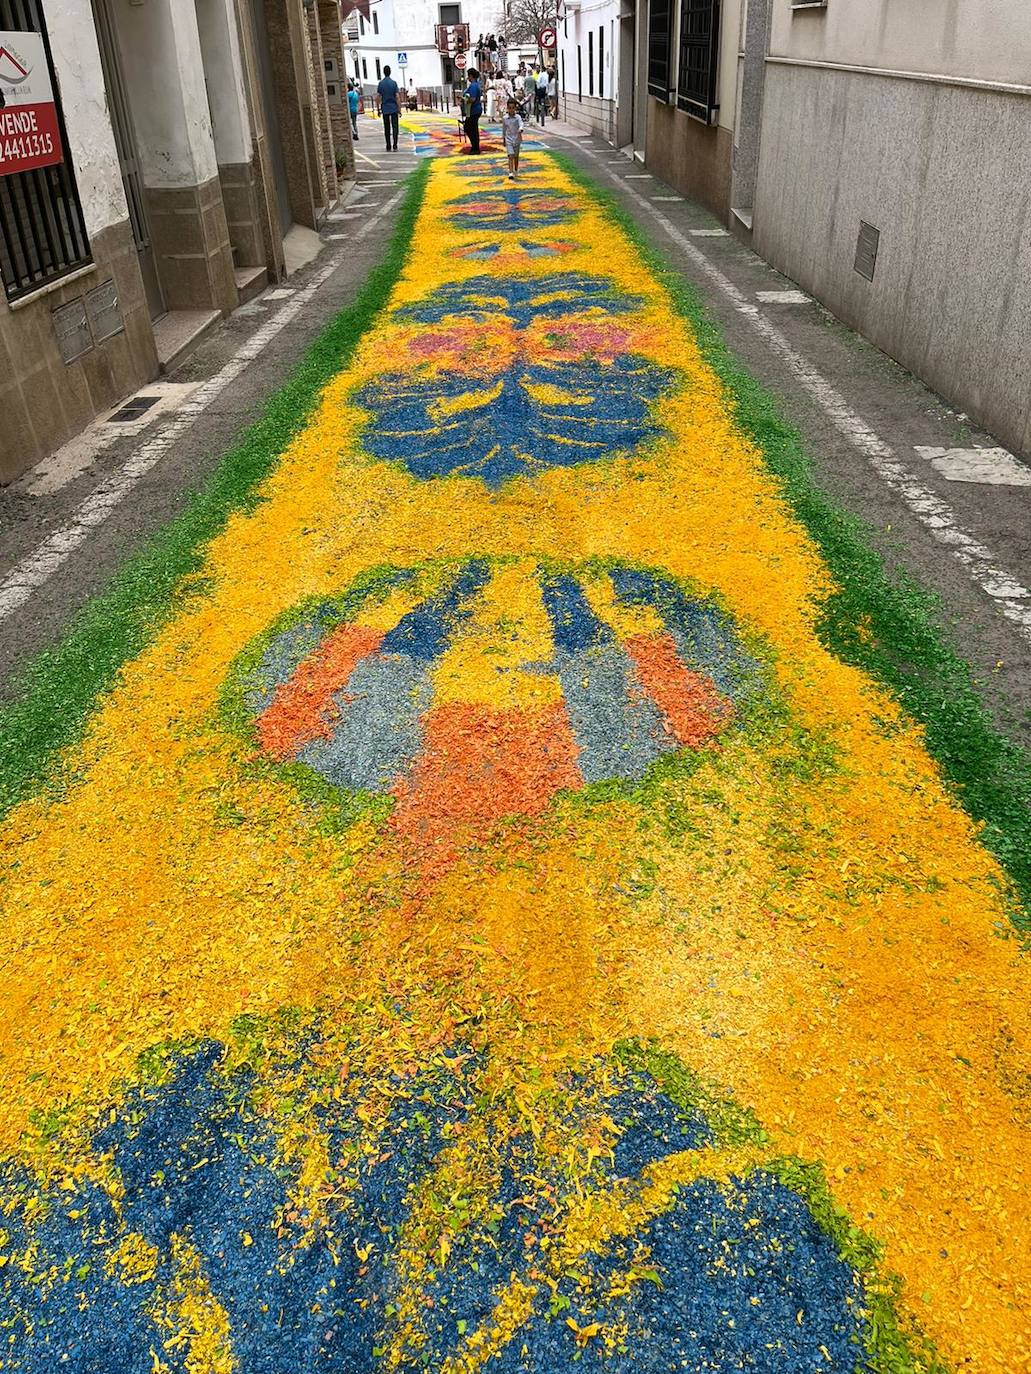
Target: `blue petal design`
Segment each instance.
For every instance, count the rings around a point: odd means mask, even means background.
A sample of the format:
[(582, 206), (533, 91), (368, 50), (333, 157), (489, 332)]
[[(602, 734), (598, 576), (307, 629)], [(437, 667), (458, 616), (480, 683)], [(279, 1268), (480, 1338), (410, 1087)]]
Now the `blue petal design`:
[[(353, 1067), (347, 1094), (317, 1093), (307, 1117), (325, 1139), (331, 1171), (324, 1214), (306, 1218), (290, 1201), (299, 1165), (286, 1162), (266, 1105), (281, 1070), (291, 1082), (326, 1082), (326, 1054), (309, 1041), (275, 1066), (226, 1068), (221, 1044), (209, 1042), (175, 1060), (167, 1082), (132, 1090), (92, 1140), (89, 1152), (117, 1187), (117, 1204), (93, 1182), (76, 1181), (70, 1190), (46, 1185), (18, 1165), (0, 1170), (7, 1263), (0, 1271), (6, 1367), (21, 1374), (152, 1374), (152, 1348), (175, 1374), (185, 1374), (190, 1350), (155, 1323), (187, 1250), (228, 1322), (233, 1365), (242, 1374), (374, 1374), (396, 1328), (395, 1303), (402, 1282), (398, 1246), (417, 1189), (432, 1173), (463, 1122), (491, 1106), (482, 1054), (446, 1056), (406, 1077), (363, 1079), (361, 1065)], [(505, 1374), (574, 1374), (584, 1354), (564, 1319), (552, 1320), (546, 1302), (556, 1299), (581, 1328), (598, 1321), (628, 1336), (605, 1360), (611, 1374), (679, 1374), (684, 1370), (852, 1370), (861, 1358), (863, 1289), (797, 1193), (761, 1170), (726, 1187), (703, 1178), (678, 1190), (667, 1209), (625, 1235), (600, 1236), (551, 1290), (539, 1282), (534, 1310), (490, 1365)], [(525, 1242), (561, 1228), (575, 1192), (640, 1187), (648, 1165), (713, 1142), (705, 1118), (677, 1107), (645, 1072), (611, 1064), (575, 1078), (551, 1110), (559, 1139), (617, 1138), (573, 1188), (561, 1156), (503, 1128), (483, 1164), (489, 1170), (488, 1213), (471, 1212), (446, 1260), (434, 1255), (421, 1277), (421, 1338), (401, 1353), (400, 1374), (438, 1369), (462, 1350), (462, 1332), (484, 1326), (514, 1277), (527, 1283), (535, 1249)], [(153, 1276), (123, 1275), (112, 1252), (128, 1236), (153, 1247)], [(372, 1134), (358, 1113), (367, 1092), (391, 1104), (378, 1134)]]
[(561, 317), (574, 312), (589, 318), (589, 312), (596, 311), (609, 315), (625, 313), (642, 307), (641, 297), (618, 291), (609, 280), (576, 273), (563, 273), (540, 279), (517, 278), (506, 280), (488, 276), (481, 276), (450, 284), (437, 290), (426, 300), (399, 311), (399, 318), (434, 324), (455, 315), (470, 319), (487, 319), (500, 316), (510, 319), (520, 328), (525, 328), (535, 320)]
[[(647, 407), (672, 383), (672, 373), (634, 355), (622, 355), (607, 363), (544, 363), (513, 367), (490, 384), (458, 377), (387, 376), (361, 389), (354, 399), (374, 415), (364, 435), (365, 447), (374, 457), (402, 463), (413, 476), (424, 479), (454, 475), (480, 477), (495, 489), (515, 475), (531, 475), (549, 467), (565, 467), (632, 450), (660, 432)], [(438, 419), (440, 402), (468, 396), (473, 404)], [(548, 400), (533, 397), (532, 386), (552, 387), (557, 394)]]

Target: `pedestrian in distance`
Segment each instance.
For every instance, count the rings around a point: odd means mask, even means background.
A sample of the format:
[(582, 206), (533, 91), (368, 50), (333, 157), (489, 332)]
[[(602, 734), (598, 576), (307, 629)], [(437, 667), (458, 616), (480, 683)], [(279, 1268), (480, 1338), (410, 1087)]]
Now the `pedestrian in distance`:
[(385, 65), (383, 69), (383, 77), (377, 86), (377, 106), (382, 117), (387, 151), (397, 150), (399, 126), (399, 89), (397, 84), (391, 77), (391, 66)]
[(548, 102), (549, 78), (547, 72), (543, 69), (535, 73), (534, 110), (538, 123), (544, 125)]
[(466, 111), (465, 130), (470, 143), (470, 153), (479, 155), (480, 147), (479, 122), (483, 112), (482, 101), (482, 94), (479, 78), (479, 72), (474, 68), (468, 72), (469, 80), (465, 93), (466, 103)]
[(553, 67), (549, 69), (548, 78), (548, 85), (547, 89), (550, 108), (551, 117), (556, 120), (558, 119), (558, 79), (557, 70)]
[(359, 141), (359, 136), (357, 119), (359, 108), (359, 98), (357, 89), (353, 81), (349, 83), (348, 98), (348, 105), (353, 136), (354, 141)]
[(526, 68), (522, 83), (523, 95), (524, 117), (529, 118), (534, 114), (537, 84), (537, 71)]
[(523, 121), (519, 114), (514, 98), (510, 98), (507, 103), (507, 112), (502, 121), (502, 130), (508, 161), (508, 175), (511, 180), (517, 179), (522, 137)]

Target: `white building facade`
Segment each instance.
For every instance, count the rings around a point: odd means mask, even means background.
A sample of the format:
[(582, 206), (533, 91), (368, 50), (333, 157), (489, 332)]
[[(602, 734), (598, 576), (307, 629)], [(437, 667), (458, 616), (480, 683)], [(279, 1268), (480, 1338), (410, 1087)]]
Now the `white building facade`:
[[(369, 19), (356, 12), (349, 17), (346, 29), (345, 62), (348, 77), (357, 81), (369, 97), (387, 66), (400, 86), (435, 91), (450, 87), (462, 78), (449, 57), (438, 51), (436, 40), (437, 25), (469, 24), (471, 46), (479, 36), (500, 30), (502, 5), (500, 0), (463, 0), (459, 3), (440, 3), (436, 0), (372, 0)], [(475, 59), (470, 51), (468, 61), (471, 66)]]
[(622, 73), (625, 90), (633, 92), (633, 7), (624, 0), (574, 0), (562, 6), (558, 29), (556, 61), (559, 81), (559, 116), (565, 121), (593, 131), (614, 144), (621, 142), (619, 122), (620, 57), (626, 36), (627, 21), (620, 18), (623, 11), (629, 11), (630, 61)]

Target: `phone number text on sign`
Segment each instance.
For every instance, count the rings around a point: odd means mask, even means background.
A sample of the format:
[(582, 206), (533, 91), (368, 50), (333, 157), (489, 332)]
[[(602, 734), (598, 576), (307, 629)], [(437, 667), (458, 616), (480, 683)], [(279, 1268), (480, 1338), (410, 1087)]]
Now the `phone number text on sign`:
[(61, 163), (64, 156), (59, 133), (58, 118), (43, 41), (38, 33), (0, 31), (0, 91), (4, 98), (4, 108), (0, 109), (0, 176)]

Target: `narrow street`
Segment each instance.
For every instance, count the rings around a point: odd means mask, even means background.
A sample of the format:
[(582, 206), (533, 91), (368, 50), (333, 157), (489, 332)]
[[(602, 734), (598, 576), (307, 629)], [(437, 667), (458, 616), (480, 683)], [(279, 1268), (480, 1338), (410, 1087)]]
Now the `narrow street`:
[(558, 123), (529, 131), (516, 182), (488, 128), (481, 158), (451, 156), (453, 120), (404, 116), (400, 150), (384, 153), (379, 121), (360, 120), (358, 183), (321, 229), (326, 247), (305, 270), (240, 309), (161, 385), (152, 411), (91, 429), (0, 493), (0, 936), (8, 997), (0, 1033), (0, 1368), (203, 1374), (744, 1370), (1007, 1374), (1031, 1368), (1031, 1189), (1026, 935), (1031, 928), (1031, 471), (766, 265), (702, 209), (602, 141)]

